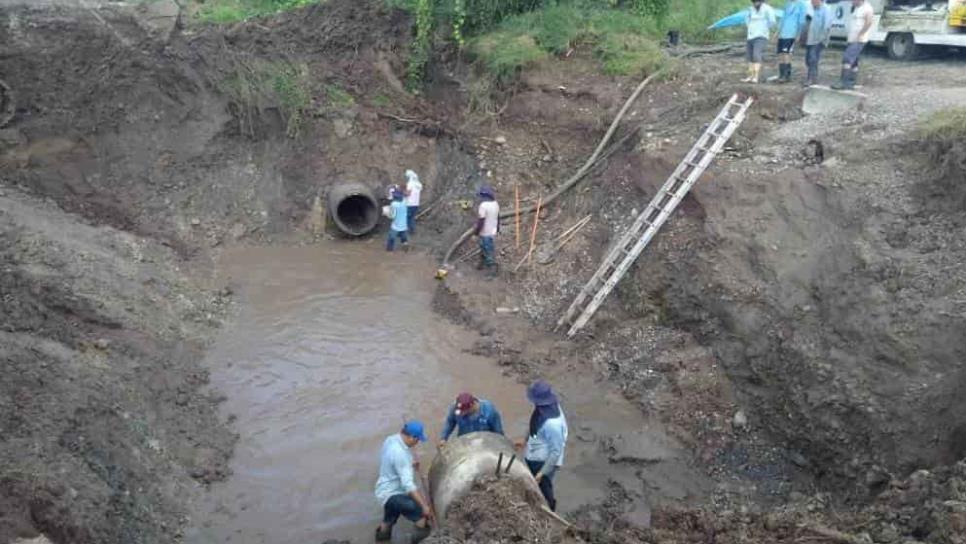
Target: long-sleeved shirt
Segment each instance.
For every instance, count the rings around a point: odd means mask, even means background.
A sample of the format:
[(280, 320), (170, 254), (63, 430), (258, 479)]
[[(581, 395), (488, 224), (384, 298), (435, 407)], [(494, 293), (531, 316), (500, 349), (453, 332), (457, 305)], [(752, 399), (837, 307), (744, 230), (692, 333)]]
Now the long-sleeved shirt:
[(447, 440), (456, 428), (458, 437), (472, 432), (487, 431), (499, 434), (504, 434), (501, 415), (490, 400), (479, 399), (479, 412), (472, 414), (466, 414), (458, 416), (455, 413), (456, 406), (451, 404), (441, 435), (442, 440)]
[(785, 4), (784, 13), (779, 26), (779, 38), (784, 39), (797, 39), (801, 34), (805, 24), (808, 8), (804, 0), (790, 0)]
[(777, 20), (774, 10), (767, 4), (762, 4), (760, 9), (756, 10), (752, 5), (745, 13), (745, 23), (747, 27), (747, 39), (752, 40), (758, 38), (769, 38), (771, 29), (775, 27)]
[(811, 7), (808, 16), (810, 20), (806, 41), (806, 45), (828, 44), (830, 38), (831, 26), (833, 17), (830, 9), (824, 1), (817, 8)]
[(559, 416), (545, 421), (535, 435), (529, 436), (526, 445), (525, 459), (530, 461), (545, 462), (539, 473), (545, 474), (558, 467), (563, 465), (568, 431), (566, 419), (561, 407)]
[(379, 476), (375, 486), (375, 496), (383, 505), (393, 496), (403, 494), (409, 494), (417, 489), (414, 478), (414, 470), (412, 453), (403, 440), (401, 435), (397, 433), (386, 438), (382, 446)]

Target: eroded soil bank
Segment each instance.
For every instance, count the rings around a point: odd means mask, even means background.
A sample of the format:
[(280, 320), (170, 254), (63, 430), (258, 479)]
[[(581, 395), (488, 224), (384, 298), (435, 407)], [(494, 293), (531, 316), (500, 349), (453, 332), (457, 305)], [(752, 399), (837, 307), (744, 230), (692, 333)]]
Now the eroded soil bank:
[[(602, 541), (734, 541), (837, 540), (799, 527), (819, 523), (882, 542), (961, 542), (963, 521), (964, 387), (963, 243), (960, 168), (936, 173), (914, 127), (921, 115), (958, 102), (966, 88), (961, 59), (892, 64), (871, 53), (864, 67), (866, 107), (843, 115), (802, 117), (799, 91), (789, 86), (740, 87), (741, 56), (729, 53), (683, 60), (675, 77), (648, 88), (620, 130), (641, 130), (541, 219), (539, 261), (510, 272), (526, 249), (501, 239), (502, 275), (486, 283), (467, 261), (452, 269), (444, 285), (431, 286), (429, 262), (416, 261), (420, 297), (475, 334), (446, 347), (446, 359), (467, 348), (502, 383), (544, 376), (559, 383), (576, 420), (573, 462), (560, 478), (562, 509), (590, 538)], [(286, 403), (286, 394), (331, 379), (289, 353), (267, 352), (290, 364), (287, 381), (248, 358), (247, 377), (236, 382), (226, 362), (248, 356), (210, 352), (222, 386), (212, 388), (201, 361), (225, 320), (236, 290), (248, 297), (228, 334), (230, 346), (256, 339), (245, 328), (259, 325), (307, 336), (275, 336), (275, 346), (317, 339), (315, 294), (259, 323), (257, 309), (281, 301), (239, 277), (237, 289), (213, 273), (216, 248), (241, 243), (315, 242), (329, 237), (317, 212), (326, 188), (338, 180), (365, 182), (377, 191), (412, 167), (423, 177), (428, 213), (416, 244), (420, 251), (439, 252), (472, 220), (458, 204), (487, 179), (507, 204), (517, 182), (527, 204), (570, 175), (589, 154), (635, 81), (599, 76), (585, 50), (525, 74), (496, 117), (465, 116), (472, 73), (463, 66), (441, 69), (421, 100), (401, 90), (409, 21), (379, 1), (336, 0), (276, 18), (223, 28), (194, 29), (123, 3), (0, 1), (0, 73), (16, 98), (13, 118), (0, 131), (0, 354), (0, 543), (43, 533), (55, 542), (170, 542), (179, 540), (199, 492), (228, 476), (235, 431), (243, 435), (235, 462), (239, 480), (263, 478), (257, 463), (330, 443), (261, 443), (277, 431), (304, 438), (308, 428), (279, 426), (284, 413), (321, 405)], [(725, 99), (737, 90), (757, 96), (753, 114), (582, 337), (573, 343), (547, 332), (599, 261), (610, 240), (643, 206)], [(278, 96), (239, 99), (239, 75), (293, 70), (305, 76), (310, 102), (297, 119)], [(235, 507), (293, 500), (278, 488), (239, 498), (230, 479), (211, 496), (214, 534), (245, 518)], [(279, 275), (312, 292), (329, 280), (300, 269), (295, 257)], [(588, 214), (591, 223), (559, 251), (548, 241)], [(321, 537), (323, 519), (295, 509), (299, 532)], [(339, 502), (307, 485), (302, 494), (339, 519)], [(389, 425), (350, 443), (359, 451)], [(259, 391), (278, 412), (259, 415)], [(813, 138), (825, 144), (822, 159), (809, 152)]]

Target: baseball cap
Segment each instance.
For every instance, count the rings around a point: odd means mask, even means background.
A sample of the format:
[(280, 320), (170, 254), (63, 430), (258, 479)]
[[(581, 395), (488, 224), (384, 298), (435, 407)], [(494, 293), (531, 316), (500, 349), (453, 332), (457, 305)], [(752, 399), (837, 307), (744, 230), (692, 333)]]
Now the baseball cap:
[(422, 442), (428, 441), (424, 431), (424, 426), (422, 422), (418, 420), (410, 420), (404, 424), (402, 432)]
[(472, 394), (467, 392), (464, 392), (459, 394), (456, 400), (456, 404), (455, 415), (459, 416), (466, 412), (471, 408), (473, 404), (477, 399)]

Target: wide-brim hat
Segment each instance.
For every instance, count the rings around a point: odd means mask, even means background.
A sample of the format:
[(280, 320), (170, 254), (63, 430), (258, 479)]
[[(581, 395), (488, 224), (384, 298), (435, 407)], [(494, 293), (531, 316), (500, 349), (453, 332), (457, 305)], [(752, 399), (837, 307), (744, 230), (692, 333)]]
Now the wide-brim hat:
[(530, 402), (536, 406), (550, 406), (558, 403), (558, 400), (550, 384), (543, 380), (537, 380), (530, 385), (527, 390), (527, 397)]

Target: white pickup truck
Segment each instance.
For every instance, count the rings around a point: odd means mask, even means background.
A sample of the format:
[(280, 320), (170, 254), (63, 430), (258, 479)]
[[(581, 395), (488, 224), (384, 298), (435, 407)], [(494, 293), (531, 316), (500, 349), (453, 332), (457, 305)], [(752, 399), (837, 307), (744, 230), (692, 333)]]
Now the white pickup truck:
[[(868, 0), (874, 8), (875, 20), (871, 35), (871, 43), (878, 45), (884, 45), (890, 58), (905, 60), (915, 58), (919, 46), (937, 46), (966, 48), (966, 0)], [(847, 39), (847, 25), (852, 9), (852, 0), (826, 0), (833, 14), (832, 39)]]

